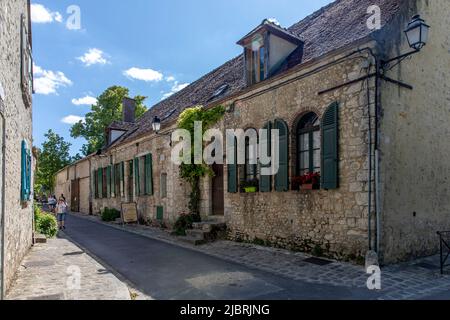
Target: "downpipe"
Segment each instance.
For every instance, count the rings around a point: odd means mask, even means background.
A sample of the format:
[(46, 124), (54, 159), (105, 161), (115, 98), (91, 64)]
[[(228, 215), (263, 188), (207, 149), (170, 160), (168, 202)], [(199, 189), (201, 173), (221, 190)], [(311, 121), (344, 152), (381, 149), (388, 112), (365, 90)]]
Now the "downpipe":
[(2, 187), (1, 185), (2, 190), (1, 209), (1, 238), (0, 243), (1, 259), (0, 286), (0, 300), (4, 300), (5, 288), (5, 276), (4, 278), (5, 256), (4, 244), (5, 238), (5, 208), (6, 200), (5, 202), (6, 191), (5, 193), (6, 187), (6, 180), (5, 182), (6, 173), (6, 122), (5, 118), (3, 114), (1, 114), (2, 120), (2, 147), (1, 145), (2, 153), (2, 173), (1, 171), (2, 179)]

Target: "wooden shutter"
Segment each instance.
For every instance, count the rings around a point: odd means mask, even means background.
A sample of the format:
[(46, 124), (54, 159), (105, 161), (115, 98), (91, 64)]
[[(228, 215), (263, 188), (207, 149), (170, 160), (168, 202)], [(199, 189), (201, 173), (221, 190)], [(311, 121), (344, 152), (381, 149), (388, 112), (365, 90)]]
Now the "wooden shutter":
[(111, 165), (111, 197), (116, 197), (116, 165)]
[(286, 123), (282, 120), (275, 120), (274, 124), (274, 128), (279, 130), (279, 168), (278, 172), (275, 176), (275, 190), (282, 192), (289, 190), (289, 175), (288, 177), (289, 169), (289, 159), (288, 136), (288, 127)]
[(107, 166), (106, 169), (106, 197), (109, 198), (111, 197), (111, 166)]
[(338, 103), (336, 102), (329, 106), (322, 119), (322, 140), (321, 179), (323, 189), (335, 189), (339, 187), (338, 170), (338, 132), (339, 128), (338, 121)]
[(27, 175), (26, 179), (27, 189), (27, 199), (28, 201), (31, 200), (32, 190), (33, 190), (32, 181), (32, 161), (31, 150), (27, 148), (27, 172), (26, 170)]
[(135, 158), (134, 161), (134, 167), (135, 191), (135, 195), (138, 196), (140, 195), (140, 186), (139, 163), (139, 158)]
[[(237, 173), (237, 154), (236, 137), (234, 143), (233, 149), (234, 147), (234, 164), (227, 164), (228, 188), (228, 192), (231, 193), (236, 193), (238, 192), (237, 181), (238, 174)], [(230, 153), (231, 154), (232, 149), (230, 152), (227, 152), (227, 157)]]
[(27, 168), (27, 161), (26, 144), (25, 140), (23, 140), (21, 146), (21, 193), (20, 198), (21, 196), (21, 201), (26, 201), (27, 199), (27, 184), (26, 180), (27, 172), (26, 174)]
[(125, 178), (124, 180), (125, 174), (125, 163), (123, 162), (121, 162), (120, 175), (120, 182), (121, 187), (120, 194), (123, 198), (125, 195)]
[(99, 168), (98, 171), (98, 198), (103, 198), (103, 168)]
[[(270, 192), (272, 189), (272, 176), (270, 175), (262, 175), (262, 171), (260, 170), (261, 173), (260, 178), (260, 192)], [(263, 143), (267, 140), (268, 150), (268, 154), (271, 155), (271, 135), (272, 123), (268, 121), (263, 128), (264, 129), (268, 130), (266, 136), (262, 136), (260, 137), (261, 141), (261, 143)], [(261, 169), (262, 168), (270, 168), (271, 164), (266, 165), (260, 164)]]
[(145, 191), (146, 195), (153, 195), (153, 182), (152, 163), (152, 154), (149, 154), (145, 156)]
[(92, 183), (93, 183), (92, 189), (94, 194), (94, 199), (97, 199), (98, 197), (98, 175), (97, 170), (94, 170), (92, 175), (93, 179)]

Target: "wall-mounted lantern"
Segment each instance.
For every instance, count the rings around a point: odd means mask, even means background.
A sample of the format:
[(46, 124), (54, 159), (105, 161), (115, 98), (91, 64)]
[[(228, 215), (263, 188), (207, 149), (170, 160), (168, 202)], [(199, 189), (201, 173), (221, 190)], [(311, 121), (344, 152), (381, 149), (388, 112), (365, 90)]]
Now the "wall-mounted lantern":
[(152, 123), (152, 128), (155, 133), (158, 133), (160, 131), (161, 127), (161, 121), (159, 117), (155, 116)]
[(426, 24), (424, 20), (419, 15), (415, 15), (412, 20), (408, 25), (407, 29), (404, 31), (406, 35), (409, 44), (411, 48), (416, 50), (420, 50), (427, 44), (430, 26)]

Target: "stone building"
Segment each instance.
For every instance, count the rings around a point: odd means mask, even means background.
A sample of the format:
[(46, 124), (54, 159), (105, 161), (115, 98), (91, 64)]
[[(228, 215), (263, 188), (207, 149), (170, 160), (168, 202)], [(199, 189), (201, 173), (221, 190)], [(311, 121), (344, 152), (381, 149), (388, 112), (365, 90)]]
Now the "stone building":
[(62, 195), (65, 197), (72, 211), (90, 213), (92, 212), (91, 204), (90, 185), (90, 171), (91, 165), (90, 161), (91, 157), (87, 157), (74, 163), (62, 170), (56, 175), (55, 194), (58, 198)]
[[(216, 127), (224, 132), (228, 129), (269, 128), (279, 129), (280, 137), (279, 153), (280, 169), (275, 176), (262, 176), (260, 165), (248, 163), (244, 165), (214, 165), (215, 177), (202, 180), (202, 217), (226, 222), (230, 240), (252, 241), (356, 261), (361, 260), (369, 249), (376, 251), (384, 264), (435, 253), (438, 247), (436, 231), (450, 228), (448, 189), (450, 174), (450, 165), (446, 159), (450, 154), (450, 148), (446, 141), (449, 120), (450, 37), (446, 28), (450, 19), (450, 3), (445, 0), (337, 0), (285, 30), (272, 20), (266, 20), (238, 42), (244, 53), (202, 77), (183, 90), (154, 106), (137, 122), (130, 116), (108, 128), (109, 143), (99, 154), (90, 157), (92, 208), (95, 214), (105, 207), (120, 208), (123, 202), (136, 202), (142, 220), (161, 220), (171, 225), (180, 214), (187, 211), (189, 189), (179, 177), (179, 168), (170, 161), (170, 134), (176, 127), (177, 116), (185, 109), (199, 104), (208, 109), (222, 104), (228, 110)], [(411, 25), (411, 17), (419, 14), (431, 27), (426, 45), (418, 44), (409, 58), (389, 60), (412, 50), (403, 30), (421, 23), (417, 17)], [(314, 172), (320, 175), (320, 181), (307, 190), (297, 187), (302, 175)], [(155, 116), (162, 120), (162, 131), (153, 133), (151, 126)], [(133, 103), (127, 99), (124, 104), (132, 115)], [(247, 186), (256, 186), (256, 192), (245, 192)]]
[(0, 292), (2, 297), (9, 286), (13, 277), (23, 258), (32, 243), (33, 222), (32, 193), (32, 158), (32, 73), (30, 3), (26, 0), (2, 1), (0, 5), (0, 138), (2, 149), (0, 153), (0, 253), (0, 269), (1, 283)]

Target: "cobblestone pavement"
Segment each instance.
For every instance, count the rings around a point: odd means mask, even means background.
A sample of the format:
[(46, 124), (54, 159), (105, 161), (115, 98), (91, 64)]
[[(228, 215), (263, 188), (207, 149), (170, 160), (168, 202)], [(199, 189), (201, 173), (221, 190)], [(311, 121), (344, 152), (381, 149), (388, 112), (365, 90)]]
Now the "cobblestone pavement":
[[(112, 227), (195, 250), (209, 255), (250, 267), (280, 275), (296, 280), (319, 284), (329, 284), (343, 287), (366, 288), (369, 275), (365, 272), (364, 267), (331, 260), (329, 264), (320, 266), (304, 261), (311, 256), (305, 254), (286, 250), (264, 247), (251, 244), (226, 241), (219, 241), (200, 246), (194, 246), (184, 242), (172, 235), (166, 230), (150, 227), (134, 225), (125, 226), (102, 222), (98, 217), (81, 215), (75, 215)], [(405, 263), (384, 267), (381, 271), (381, 295), (379, 299), (388, 300), (408, 299), (412, 300), (419, 299), (425, 299), (431, 296), (442, 299), (450, 299), (450, 273), (441, 276), (439, 266), (439, 256), (434, 256)]]
[(9, 300), (130, 300), (130, 293), (127, 286), (106, 269), (69, 240), (62, 238), (48, 240), (47, 244), (36, 244), (25, 258), (6, 297)]

